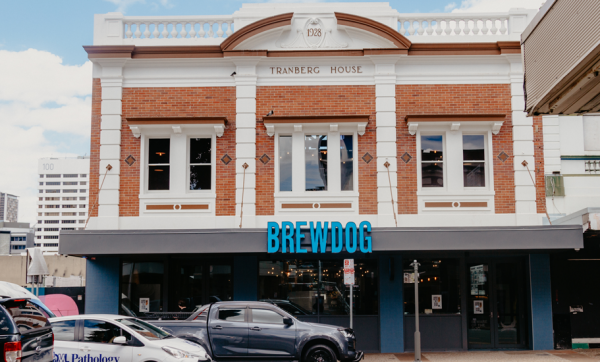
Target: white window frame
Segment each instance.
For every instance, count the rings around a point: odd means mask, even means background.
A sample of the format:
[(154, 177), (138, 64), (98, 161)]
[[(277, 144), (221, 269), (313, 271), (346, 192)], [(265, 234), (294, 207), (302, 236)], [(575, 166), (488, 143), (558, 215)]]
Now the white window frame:
[[(199, 133), (197, 134), (191, 134), (187, 136), (186, 147), (186, 193), (216, 193), (216, 135), (207, 133)], [(190, 167), (193, 165), (211, 165), (211, 190), (190, 190)], [(191, 140), (196, 138), (205, 139), (211, 139), (211, 157), (210, 164), (192, 164), (190, 160)]]
[[(149, 136), (144, 139), (145, 145), (145, 152), (141, 157), (145, 162), (142, 164), (144, 165), (145, 177), (144, 187), (143, 190), (147, 193), (168, 193), (172, 188), (172, 170), (171, 166), (172, 162), (172, 140), (169, 135), (163, 136), (156, 136), (152, 135), (154, 136)], [(168, 164), (149, 164), (149, 143), (150, 139), (170, 139), (169, 150), (169, 155), (170, 155)], [(169, 166), (169, 190), (149, 190), (149, 170), (150, 166)]]
[[(310, 209), (311, 212), (337, 212), (358, 214), (359, 180), (358, 174), (359, 170), (358, 163), (360, 161), (358, 145), (358, 128), (356, 123), (349, 122), (337, 124), (333, 127), (331, 123), (293, 124), (277, 124), (274, 129), (274, 154), (275, 158), (274, 175), (274, 184), (275, 214), (298, 213), (298, 210), (288, 210), (280, 208), (282, 203), (312, 202), (316, 203), (323, 202), (339, 203), (344, 202), (352, 203), (353, 207), (349, 209), (322, 209), (318, 208)], [(305, 156), (305, 139), (306, 135), (328, 135), (328, 158), (327, 169), (328, 175), (327, 190), (321, 191), (306, 191)], [(353, 191), (341, 191), (340, 140), (340, 135), (353, 135)], [(280, 191), (279, 136), (289, 136), (292, 135), (292, 191)]]
[[(462, 132), (461, 141), (465, 135), (479, 135), (483, 136), (484, 140), (484, 160), (477, 160), (465, 161), (463, 157), (461, 165), (464, 167), (465, 162), (484, 162), (484, 168), (485, 186), (466, 186), (464, 183), (464, 173), (462, 178), (463, 182), (463, 188), (465, 191), (472, 190), (488, 190), (489, 188), (490, 181), (489, 162), (494, 160), (489, 160), (489, 149), (488, 132)], [(464, 141), (460, 145), (464, 147)], [(465, 150), (461, 148), (461, 153)], [(463, 172), (464, 168), (461, 168), (461, 172)]]
[[(418, 166), (417, 170), (418, 178), (418, 190), (434, 190), (437, 191), (442, 190), (446, 191), (448, 187), (447, 167), (448, 161), (447, 163), (446, 132), (444, 131), (438, 131), (430, 130), (432, 131), (419, 132), (417, 139), (417, 156)], [(421, 137), (423, 136), (442, 136), (442, 150), (443, 158), (442, 162), (443, 166), (443, 187), (423, 187), (422, 178), (422, 162)], [(433, 191), (431, 191), (431, 193), (436, 193)]]

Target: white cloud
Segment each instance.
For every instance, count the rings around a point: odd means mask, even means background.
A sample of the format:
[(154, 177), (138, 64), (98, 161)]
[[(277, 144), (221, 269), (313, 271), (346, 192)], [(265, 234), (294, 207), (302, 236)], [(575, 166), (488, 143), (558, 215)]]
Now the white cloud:
[(444, 9), (445, 12), (448, 12), (456, 8), (456, 6), (457, 6), (455, 2), (453, 2), (448, 4), (447, 4)]
[(114, 12), (118, 12), (125, 13), (127, 8), (132, 5), (138, 3), (145, 4), (145, 0), (104, 0), (114, 4), (118, 6), (117, 7)]
[(539, 9), (546, 0), (462, 0), (460, 7), (454, 9), (452, 12), (502, 12), (506, 12), (512, 8)]
[[(84, 144), (87, 152), (90, 134), (92, 66), (89, 61), (79, 66), (63, 65), (60, 57), (48, 52), (31, 49), (21, 52), (0, 51), (0, 130), (0, 154), (5, 155), (0, 161), (0, 191), (19, 195), (19, 221), (35, 223), (37, 212), (36, 202), (38, 197), (37, 184), (37, 163), (39, 158), (77, 156), (68, 149), (74, 144)], [(52, 139), (47, 135), (50, 131)]]

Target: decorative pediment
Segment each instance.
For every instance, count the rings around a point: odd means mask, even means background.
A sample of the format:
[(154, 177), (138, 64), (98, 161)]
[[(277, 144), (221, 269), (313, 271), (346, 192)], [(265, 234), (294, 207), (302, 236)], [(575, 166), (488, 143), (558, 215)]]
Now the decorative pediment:
[(411, 44), (409, 40), (390, 27), (379, 22), (359, 16), (340, 13), (326, 12), (318, 12), (304, 13), (296, 12), (267, 18), (248, 25), (237, 31), (223, 42), (221, 46), (224, 51), (267, 50), (272, 51), (308, 50), (384, 49), (399, 49), (408, 50)]

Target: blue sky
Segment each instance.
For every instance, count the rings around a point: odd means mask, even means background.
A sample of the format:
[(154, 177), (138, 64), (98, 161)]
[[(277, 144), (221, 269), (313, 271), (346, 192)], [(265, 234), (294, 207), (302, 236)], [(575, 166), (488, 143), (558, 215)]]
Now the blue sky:
[[(44, 157), (68, 157), (89, 154), (92, 65), (82, 47), (93, 43), (93, 14), (119, 11), (127, 15), (198, 15), (231, 14), (240, 8), (244, 2), (294, 2), (286, 0), (64, 0), (57, 1), (42, 0), (23, 0), (19, 1), (3, 1), (0, 6), (0, 154), (11, 156), (0, 158), (0, 191), (20, 196), (19, 221), (35, 223), (37, 215), (37, 160)], [(401, 13), (462, 11), (469, 12), (504, 12), (516, 7), (538, 8), (544, 0), (390, 0), (389, 5)], [(325, 0), (296, 0), (296, 2), (332, 2)]]
[[(65, 64), (83, 64), (87, 57), (81, 46), (92, 44), (93, 32), (93, 15), (97, 13), (108, 13), (123, 7), (126, 15), (167, 15), (230, 14), (239, 9), (243, 2), (265, 2), (259, 1), (222, 0), (215, 1), (201, 0), (147, 0), (143, 1), (127, 0), (117, 0), (113, 2), (105, 0), (63, 0), (59, 1), (36, 0), (32, 1), (5, 1), (0, 10), (0, 50), (21, 51), (30, 48), (47, 51), (62, 57)], [(446, 7), (454, 1), (450, 0), (431, 0), (421, 1), (393, 0), (389, 4), (400, 12), (444, 12)]]

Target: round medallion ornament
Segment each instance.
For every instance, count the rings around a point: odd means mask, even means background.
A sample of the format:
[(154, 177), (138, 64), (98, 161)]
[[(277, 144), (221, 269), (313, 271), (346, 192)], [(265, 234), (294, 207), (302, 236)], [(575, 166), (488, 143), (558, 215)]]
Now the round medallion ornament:
[(306, 43), (312, 48), (318, 48), (324, 40), (325, 36), (325, 30), (323, 24), (320, 19), (314, 18), (310, 18), (307, 22), (305, 26), (303, 35)]

